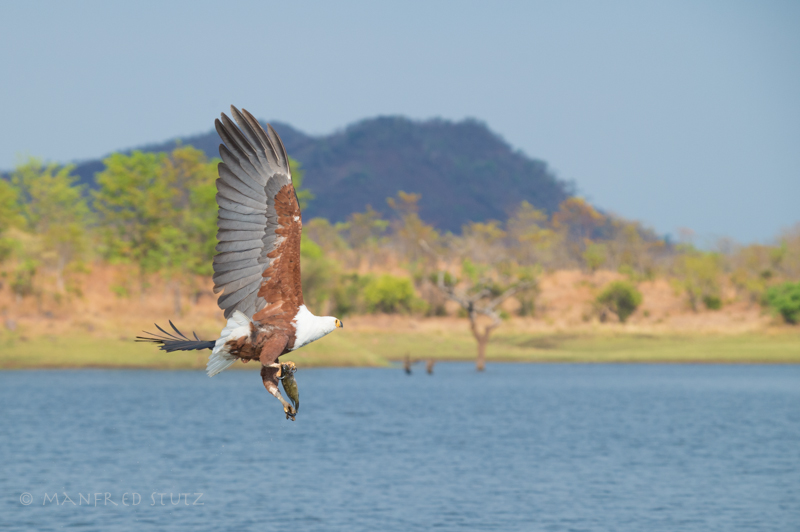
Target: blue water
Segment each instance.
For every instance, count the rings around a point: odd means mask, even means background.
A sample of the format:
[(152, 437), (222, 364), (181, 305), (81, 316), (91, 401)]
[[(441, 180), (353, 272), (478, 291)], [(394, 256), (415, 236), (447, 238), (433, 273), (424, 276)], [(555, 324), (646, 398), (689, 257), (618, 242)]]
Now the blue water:
[(227, 372), (209, 380), (202, 372), (119, 371), (17, 371), (0, 373), (0, 460), (0, 527), (16, 530), (238, 530), (411, 531), (416, 530), (671, 531), (800, 530), (800, 366), (600, 365), (490, 365), (486, 373), (478, 375), (470, 364), (439, 364), (433, 377), (420, 372), (408, 377), (399, 369), (302, 369), (297, 373), (302, 405), (296, 422), (286, 421), (278, 402), (264, 391), (257, 372)]

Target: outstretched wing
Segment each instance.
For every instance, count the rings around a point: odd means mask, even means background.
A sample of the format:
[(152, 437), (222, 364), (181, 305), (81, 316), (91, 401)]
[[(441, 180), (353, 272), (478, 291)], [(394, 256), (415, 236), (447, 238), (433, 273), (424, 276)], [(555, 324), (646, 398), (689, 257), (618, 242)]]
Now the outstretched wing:
[(289, 323), (303, 303), (300, 273), (300, 244), (302, 225), (300, 209), (292, 182), (286, 150), (276, 132), (268, 124), (266, 132), (253, 116), (245, 110), (240, 111), (232, 106), (231, 112), (236, 124), (225, 113), (214, 124), (223, 142), (220, 146), (219, 178), (217, 182), (218, 224), (216, 255), (213, 260), (215, 293), (223, 292), (217, 302), (227, 318), (237, 309), (260, 323)]

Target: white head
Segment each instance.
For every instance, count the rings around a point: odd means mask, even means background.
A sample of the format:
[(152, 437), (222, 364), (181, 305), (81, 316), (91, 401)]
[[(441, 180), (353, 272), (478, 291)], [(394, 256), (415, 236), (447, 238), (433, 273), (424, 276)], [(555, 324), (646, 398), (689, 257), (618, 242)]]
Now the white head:
[(343, 323), (337, 318), (329, 316), (325, 316), (321, 317), (313, 316), (319, 324), (320, 330), (323, 331), (323, 336), (328, 334), (338, 328), (343, 328)]
[(339, 319), (329, 316), (319, 317), (314, 315), (303, 304), (299, 310), (293, 321), (296, 330), (293, 350), (308, 344), (330, 333), (338, 328), (343, 328), (343, 324)]

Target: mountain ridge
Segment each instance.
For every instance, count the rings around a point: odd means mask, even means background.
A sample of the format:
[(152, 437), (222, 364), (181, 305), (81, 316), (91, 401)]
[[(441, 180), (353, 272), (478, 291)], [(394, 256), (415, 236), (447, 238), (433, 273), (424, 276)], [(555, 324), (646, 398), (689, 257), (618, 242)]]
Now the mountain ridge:
[[(276, 121), (271, 123), (282, 139), (289, 155), (300, 163), (305, 173), (303, 185), (316, 196), (304, 211), (305, 218), (324, 217), (334, 222), (343, 221), (352, 213), (362, 211), (369, 205), (386, 216), (391, 214), (385, 199), (403, 191), (421, 194), (420, 217), (440, 229), (458, 232), (465, 223), (494, 219), (502, 221), (524, 200), (549, 214), (557, 210), (559, 204), (573, 194), (572, 185), (555, 177), (544, 161), (529, 157), (509, 144), (480, 121), (469, 119), (456, 122), (440, 119), (418, 121), (399, 116), (379, 116), (358, 121), (328, 135), (308, 135), (286, 123)], [(211, 157), (218, 157), (219, 138), (213, 129), (208, 132), (141, 146), (123, 152), (138, 150), (149, 152), (170, 151), (179, 144), (195, 146)], [(94, 175), (104, 168), (101, 158), (77, 163), (74, 170), (82, 183), (94, 188)]]

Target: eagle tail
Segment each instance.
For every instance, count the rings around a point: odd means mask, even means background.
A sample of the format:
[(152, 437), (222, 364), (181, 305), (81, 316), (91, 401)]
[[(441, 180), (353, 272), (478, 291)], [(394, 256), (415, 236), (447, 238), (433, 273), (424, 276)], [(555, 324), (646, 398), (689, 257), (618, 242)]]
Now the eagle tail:
[(168, 352), (177, 351), (186, 351), (208, 349), (214, 349), (215, 341), (201, 341), (193, 331), (194, 340), (187, 338), (184, 334), (179, 331), (173, 323), (169, 321), (170, 325), (176, 334), (169, 333), (156, 324), (153, 325), (163, 334), (159, 335), (145, 331), (143, 332), (151, 336), (136, 336), (136, 342), (148, 342), (160, 344), (160, 349)]
[(213, 349), (212, 353), (209, 357), (206, 370), (210, 378), (231, 366), (238, 358), (230, 353), (226, 344), (228, 341), (250, 335), (252, 330), (250, 328), (252, 320), (239, 310), (235, 310), (229, 318), (226, 325), (222, 331), (218, 340), (213, 344)]

